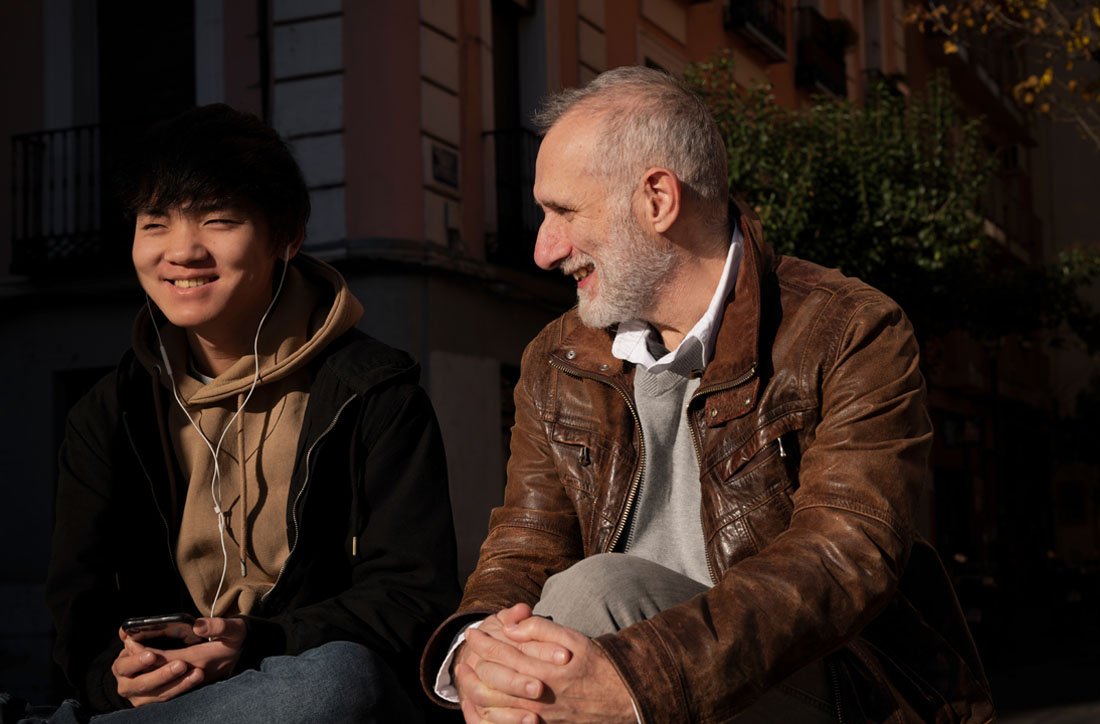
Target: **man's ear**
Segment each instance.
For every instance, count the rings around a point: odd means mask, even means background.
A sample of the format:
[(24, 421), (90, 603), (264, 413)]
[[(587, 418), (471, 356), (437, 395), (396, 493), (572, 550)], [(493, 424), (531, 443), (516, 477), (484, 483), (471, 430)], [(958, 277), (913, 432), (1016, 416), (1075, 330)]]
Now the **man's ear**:
[(642, 183), (642, 197), (644, 201), (643, 217), (657, 233), (665, 234), (677, 219), (681, 211), (682, 191), (679, 180), (674, 173), (665, 168), (653, 167), (645, 172)]
[(280, 256), (288, 261), (296, 255), (302, 246), (304, 239), (304, 230), (301, 230), (292, 241), (287, 244), (281, 251)]

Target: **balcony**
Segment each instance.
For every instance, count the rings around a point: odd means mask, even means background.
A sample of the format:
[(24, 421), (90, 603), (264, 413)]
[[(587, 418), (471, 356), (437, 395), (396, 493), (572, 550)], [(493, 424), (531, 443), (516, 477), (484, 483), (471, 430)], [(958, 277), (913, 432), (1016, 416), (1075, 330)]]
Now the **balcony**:
[(785, 0), (728, 0), (724, 8), (724, 24), (727, 30), (735, 30), (760, 51), (769, 62), (783, 62), (787, 60), (786, 43), (786, 27), (787, 17)]
[(828, 20), (815, 9), (810, 7), (797, 7), (796, 11), (797, 35), (796, 86), (842, 97), (847, 95), (845, 52), (845, 40), (850, 27), (842, 20)]
[(106, 267), (125, 257), (128, 244), (106, 244), (103, 221), (103, 163), (101, 129), (97, 124), (12, 136), (12, 213), (11, 217), (12, 273), (33, 276)]
[(497, 217), (497, 238), (488, 240), (487, 255), (489, 261), (506, 266), (528, 270), (535, 270), (532, 256), (542, 214), (533, 197), (535, 166), (540, 140), (538, 136), (525, 129), (511, 129), (487, 132), (486, 136), (492, 139), (495, 156)]

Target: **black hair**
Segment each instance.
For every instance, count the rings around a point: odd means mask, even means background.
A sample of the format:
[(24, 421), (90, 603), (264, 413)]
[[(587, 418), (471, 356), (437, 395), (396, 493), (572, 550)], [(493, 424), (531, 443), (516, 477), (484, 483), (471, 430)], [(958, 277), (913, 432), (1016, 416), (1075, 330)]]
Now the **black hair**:
[(304, 234), (310, 211), (310, 200), (303, 176), (288, 147), (276, 132), (253, 115), (236, 110), (224, 104), (213, 104), (192, 109), (152, 127), (132, 154), (121, 175), (119, 186), (121, 204), (131, 220), (143, 212), (154, 211), (162, 212), (178, 207), (199, 209), (221, 206), (239, 206), (262, 213), (271, 229), (271, 240), (277, 248), (288, 245)]

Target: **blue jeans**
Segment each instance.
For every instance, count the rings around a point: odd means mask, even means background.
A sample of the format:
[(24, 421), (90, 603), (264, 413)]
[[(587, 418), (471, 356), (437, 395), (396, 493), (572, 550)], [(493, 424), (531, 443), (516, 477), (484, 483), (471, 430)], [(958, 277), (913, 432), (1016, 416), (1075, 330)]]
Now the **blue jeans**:
[[(202, 687), (168, 701), (91, 717), (92, 724), (152, 724), (161, 722), (207, 724), (258, 724), (308, 722), (341, 723), (423, 722), (423, 716), (418, 707), (409, 700), (386, 664), (364, 646), (349, 642), (332, 642), (293, 656), (276, 656), (263, 659), (260, 669), (244, 671), (226, 680)], [(67, 702), (49, 718), (34, 716), (21, 720), (18, 724), (76, 724), (83, 719), (72, 702)]]

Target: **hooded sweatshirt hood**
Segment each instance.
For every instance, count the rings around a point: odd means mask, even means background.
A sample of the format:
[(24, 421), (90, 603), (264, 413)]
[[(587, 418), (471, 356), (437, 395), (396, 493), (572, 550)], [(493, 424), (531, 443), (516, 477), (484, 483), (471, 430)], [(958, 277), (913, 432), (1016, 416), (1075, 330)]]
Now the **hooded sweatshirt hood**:
[[(259, 339), (260, 373), (258, 386), (285, 377), (304, 365), (332, 341), (357, 323), (364, 309), (351, 293), (339, 272), (321, 261), (300, 253), (289, 267), (279, 301), (265, 322)], [(249, 391), (255, 371), (255, 357), (250, 354), (242, 357), (227, 370), (208, 383), (179, 374), (188, 368), (188, 347), (184, 331), (163, 320), (159, 325), (159, 332), (181, 397), (187, 404), (202, 406)], [(132, 343), (138, 360), (154, 376), (164, 373), (164, 365), (148, 308), (143, 306), (135, 320)]]
[[(247, 353), (214, 379), (201, 377), (190, 364), (186, 332), (165, 321), (159, 324), (159, 338), (148, 309), (143, 307), (135, 322), (133, 345), (138, 360), (153, 376), (154, 384), (168, 388), (167, 395), (153, 395), (168, 402), (158, 416), (168, 459), (176, 459), (183, 480), (173, 485), (173, 499), (182, 502), (176, 551), (178, 568), (197, 607), (204, 614), (222, 616), (248, 612), (275, 582), (289, 551), (285, 522), (290, 480), (312, 379), (308, 362), (358, 321), (363, 310), (336, 269), (305, 255), (301, 255), (288, 267), (282, 290), (259, 335), (259, 374), (255, 356)], [(160, 340), (169, 365), (163, 362)]]

